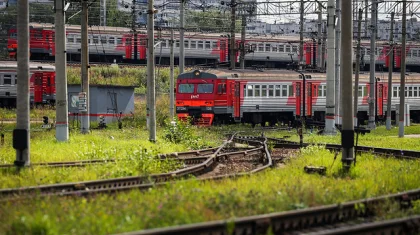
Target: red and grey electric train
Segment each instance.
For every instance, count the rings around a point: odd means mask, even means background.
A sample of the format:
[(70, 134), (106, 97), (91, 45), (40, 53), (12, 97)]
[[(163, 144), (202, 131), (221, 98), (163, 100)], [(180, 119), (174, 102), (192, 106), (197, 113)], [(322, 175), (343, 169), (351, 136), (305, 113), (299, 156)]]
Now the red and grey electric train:
[[(125, 61), (129, 62), (136, 58), (136, 62), (145, 62), (147, 46), (147, 32), (139, 30), (135, 36), (129, 28), (117, 27), (89, 26), (89, 51), (91, 59), (101, 62)], [(248, 52), (245, 57), (246, 65), (261, 65), (271, 68), (284, 68), (291, 63), (299, 60), (298, 50), (299, 44), (299, 38), (295, 36), (285, 36), (271, 35), (265, 36), (247, 35), (247, 39), (244, 44)], [(219, 34), (211, 33), (186, 32), (185, 37), (185, 59), (187, 65), (221, 63), (229, 61), (229, 39)], [(30, 51), (32, 59), (50, 59), (55, 56), (55, 33), (53, 24), (46, 24), (30, 23)], [(66, 25), (66, 31), (67, 53), (70, 60), (80, 61), (81, 36), (79, 25)], [(156, 61), (161, 59), (162, 64), (169, 64), (170, 47), (169, 49), (170, 32), (162, 31), (160, 35), (156, 34), (156, 41), (162, 43), (156, 47)], [(407, 67), (413, 71), (417, 68), (420, 70), (420, 43), (410, 42), (407, 48)], [(375, 53), (377, 66), (389, 67), (389, 43), (383, 41), (378, 43)], [(305, 39), (304, 46), (304, 60), (307, 65), (314, 65), (318, 51), (318, 44), (311, 40)], [(8, 49), (10, 58), (16, 58), (17, 46), (17, 33), (16, 28), (11, 28), (8, 33)], [(369, 65), (370, 51), (368, 41), (362, 41), (362, 55), (364, 63)], [(400, 68), (401, 54), (401, 47), (394, 44), (394, 68)], [(174, 52), (177, 59), (179, 52), (179, 41), (176, 41)], [(240, 48), (243, 44), (238, 36), (236, 48)], [(238, 62), (239, 54), (239, 49), (235, 58)], [(135, 41), (137, 41), (137, 50), (135, 50)]]
[[(306, 116), (319, 121), (324, 121), (325, 117), (326, 97), (326, 74), (320, 73), (305, 73), (306, 81), (306, 99), (303, 101), (303, 82), (300, 74), (289, 70), (274, 70), (270, 71), (246, 70), (211, 69), (204, 71), (193, 71), (180, 74), (177, 79), (176, 94), (176, 111), (179, 119), (192, 118), (198, 125), (210, 125), (214, 123), (237, 122), (266, 125), (266, 123), (273, 125), (278, 122), (290, 123), (297, 116), (302, 116), (302, 106), (304, 101), (306, 108)], [(410, 106), (411, 119), (416, 122), (420, 122), (420, 76), (414, 73), (407, 76), (406, 95), (406, 101)], [(368, 102), (370, 85), (368, 81), (368, 74), (361, 74), (359, 86), (359, 112), (363, 114), (359, 121), (367, 120)], [(384, 118), (386, 109), (388, 88), (387, 76), (383, 73), (382, 79), (376, 83), (377, 89), (377, 114), (379, 118)], [(395, 104), (399, 103), (399, 92), (400, 86), (397, 82), (400, 78), (400, 73), (394, 73), (392, 89), (392, 109), (395, 114)]]
[[(30, 63), (30, 100), (31, 104), (38, 104), (55, 103), (55, 67), (51, 65), (38, 63)], [(18, 78), (17, 75), (17, 63), (13, 61), (2, 61), (0, 65), (0, 107), (5, 107), (12, 108), (16, 107), (17, 89)]]

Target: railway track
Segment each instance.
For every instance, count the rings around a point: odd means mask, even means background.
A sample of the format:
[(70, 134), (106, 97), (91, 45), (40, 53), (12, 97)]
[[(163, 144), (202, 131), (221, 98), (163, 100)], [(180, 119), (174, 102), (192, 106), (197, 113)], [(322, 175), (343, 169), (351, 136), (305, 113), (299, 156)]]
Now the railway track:
[[(375, 233), (378, 231), (398, 231), (402, 232), (393, 234), (417, 234), (420, 232), (420, 217), (418, 216), (387, 221), (363, 223), (359, 221), (375, 218), (375, 208), (380, 205), (383, 205), (392, 201), (397, 202), (401, 208), (405, 208), (410, 205), (411, 201), (420, 200), (420, 189), (400, 193), (343, 203), (292, 211), (253, 216), (239, 218), (232, 220), (223, 220), (187, 225), (125, 233), (127, 235), (182, 234), (186, 235), (193, 234), (210, 234), (214, 235), (237, 234), (275, 234), (303, 234), (307, 233), (322, 234), (391, 234), (393, 233)], [(355, 222), (353, 226), (347, 225), (351, 222)]]
[[(371, 153), (376, 155), (391, 156), (396, 158), (403, 159), (420, 160), (420, 151), (395, 149), (383, 148), (367, 146), (357, 146), (355, 150), (359, 153)], [(302, 147), (307, 147), (311, 145), (323, 145), (327, 149), (333, 151), (341, 151), (342, 146), (337, 144), (325, 144), (303, 143), (302, 146), (299, 142), (289, 141), (282, 139), (272, 138), (268, 138), (269, 141), (274, 142), (274, 148), (298, 149)], [(243, 137), (246, 138), (255, 138), (253, 137)]]
[[(191, 175), (199, 176), (214, 169), (220, 161), (236, 157), (241, 157), (260, 156), (260, 159), (263, 164), (250, 172), (199, 178), (199, 180), (215, 180), (242, 176), (255, 173), (266, 169), (272, 165), (272, 161), (267, 147), (266, 140), (260, 141), (252, 140), (251, 143), (257, 147), (243, 151), (221, 153), (226, 144), (234, 140), (233, 135), (228, 142), (216, 149), (206, 150), (204, 152), (208, 151), (209, 155), (196, 156), (203, 153), (203, 151), (192, 151), (182, 157), (181, 160), (185, 162), (186, 167), (169, 173), (157, 174), (145, 176), (128, 177), (112, 179), (89, 181), (70, 183), (46, 185), (18, 188), (0, 189), (0, 200), (21, 199), (30, 198), (36, 196), (50, 196), (54, 195), (61, 196), (75, 196), (90, 195), (100, 193), (111, 193), (137, 189), (147, 189), (153, 187), (164, 185), (168, 182), (187, 177)], [(161, 158), (171, 157), (180, 159), (179, 154), (171, 154), (161, 155)], [(191, 166), (190, 164), (196, 164)]]
[[(51, 162), (31, 163), (31, 166), (44, 167), (56, 168), (57, 167), (84, 167), (90, 165), (94, 165), (110, 163), (114, 163), (117, 161), (125, 161), (129, 159), (119, 159), (113, 158), (111, 159), (95, 159), (75, 161)], [(214, 153), (219, 148), (210, 148), (206, 149), (191, 151), (183, 152), (167, 154), (161, 154), (157, 156), (162, 160), (165, 160), (169, 158), (176, 160), (181, 161), (188, 165), (196, 164), (196, 159), (202, 159), (206, 157), (198, 157), (203, 156), (209, 155)], [(5, 168), (11, 168), (15, 167), (14, 164), (0, 164), (0, 169)]]

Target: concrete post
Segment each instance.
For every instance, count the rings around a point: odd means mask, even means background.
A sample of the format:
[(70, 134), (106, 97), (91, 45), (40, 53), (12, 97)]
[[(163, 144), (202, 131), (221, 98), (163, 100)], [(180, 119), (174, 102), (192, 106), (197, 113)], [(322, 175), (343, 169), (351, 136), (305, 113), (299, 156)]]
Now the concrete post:
[(376, 116), (375, 111), (376, 101), (375, 92), (376, 88), (375, 86), (375, 82), (376, 52), (376, 42), (377, 22), (376, 18), (377, 4), (376, 0), (373, 0), (372, 4), (371, 21), (371, 26), (370, 56), (370, 73), (369, 86), (370, 84), (369, 91), (369, 113), (368, 111), (369, 116), (368, 127), (372, 129), (376, 128), (375, 118)]
[(18, 15), (17, 16), (17, 37), (18, 41), (17, 56), (17, 77), (19, 81), (17, 85), (17, 109), (16, 128), (13, 132), (13, 146), (16, 150), (16, 158), (15, 165), (21, 167), (30, 165), (30, 129), (29, 110), (30, 100), (29, 77), (29, 5), (28, 0), (19, 0), (17, 6)]
[(362, 9), (359, 9), (358, 18), (358, 29), (357, 38), (356, 59), (356, 63), (355, 67), (356, 67), (355, 77), (354, 96), (354, 122), (354, 126), (357, 126), (358, 118), (357, 119), (358, 107), (358, 96), (359, 84), (360, 64), (360, 60), (361, 54), (360, 56), (361, 44), (361, 25), (362, 21), (363, 11)]
[(407, 3), (406, 0), (403, 0), (403, 5), (402, 26), (402, 39), (401, 60), (401, 83), (400, 88), (401, 86), (400, 95), (400, 104), (399, 125), (399, 136), (400, 138), (404, 137), (404, 118), (405, 114), (404, 110), (405, 106), (405, 87), (406, 59), (406, 11), (407, 11), (406, 7)]
[(89, 59), (88, 36), (88, 0), (82, 0), (82, 6), (81, 29), (81, 64), (82, 86), (82, 92), (86, 92), (86, 111), (82, 111), (81, 116), (81, 133), (84, 134), (89, 133), (90, 127), (90, 118), (89, 113), (90, 115), (89, 92)]
[(155, 0), (148, 0), (148, 17), (147, 26), (148, 44), (147, 67), (147, 82), (148, 92), (147, 96), (149, 107), (150, 122), (149, 127), (149, 141), (154, 142), (156, 141), (156, 115), (155, 92), (155, 66), (154, 43), (154, 9), (153, 5)]
[(391, 14), (390, 39), (390, 51), (388, 52), (389, 58), (389, 68), (388, 66), (389, 71), (388, 80), (388, 86), (387, 105), (386, 124), (386, 128), (387, 130), (391, 130), (391, 115), (392, 95), (392, 84), (393, 64), (393, 53), (394, 47), (393, 49), (394, 44), (393, 39), (394, 35), (393, 34), (394, 18), (395, 14), (393, 11)]
[(68, 141), (69, 137), (68, 120), (67, 79), (66, 62), (67, 64), (66, 51), (66, 44), (65, 21), (64, 0), (55, 0), (55, 38), (56, 52), (55, 56), (56, 74), (55, 82), (56, 90), (56, 141)]
[(179, 57), (179, 74), (184, 73), (185, 61), (185, 47), (184, 43), (185, 21), (185, 12), (184, 14), (185, 8), (185, 0), (181, 0), (180, 3), (180, 29), (179, 34), (180, 38)]
[(174, 107), (175, 103), (174, 98), (174, 32), (172, 28), (171, 31), (171, 38), (169, 44), (170, 42), (170, 93), (170, 114), (171, 122), (174, 118), (175, 113), (174, 111)]
[(327, 63), (327, 90), (326, 111), (325, 134), (334, 134), (335, 132), (335, 88), (335, 24), (335, 0), (328, 0), (327, 11), (328, 11), (327, 28), (328, 26), (327, 56), (328, 54)]

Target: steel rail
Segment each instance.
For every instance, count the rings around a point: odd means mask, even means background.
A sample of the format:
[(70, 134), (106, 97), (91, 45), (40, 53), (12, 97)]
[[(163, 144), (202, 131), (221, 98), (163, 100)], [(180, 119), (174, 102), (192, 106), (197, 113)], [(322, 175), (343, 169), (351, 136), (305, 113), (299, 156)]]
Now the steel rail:
[(376, 222), (361, 224), (357, 224), (353, 226), (341, 227), (339, 228), (326, 230), (307, 234), (328, 235), (345, 235), (362, 234), (366, 235), (370, 234), (374, 235), (381, 234), (420, 234), (420, 216), (418, 215), (416, 216), (408, 217)]
[[(0, 199), (12, 200), (14, 199), (18, 200), (28, 198), (35, 196), (49, 196), (53, 195), (64, 196), (84, 196), (102, 193), (113, 193), (136, 189), (142, 190), (154, 187), (166, 185), (170, 181), (178, 179), (188, 175), (198, 175), (215, 167), (218, 161), (231, 157), (250, 156), (260, 154), (263, 152), (265, 165), (246, 173), (234, 174), (210, 177), (197, 179), (201, 181), (241, 177), (248, 175), (264, 170), (272, 165), (272, 160), (265, 141), (259, 143), (264, 146), (244, 151), (217, 154), (223, 149), (220, 148), (209, 158), (198, 165), (181, 169), (170, 173), (136, 177), (129, 177), (95, 181), (90, 181), (71, 183), (50, 185), (46, 185), (18, 188), (4, 189), (0, 189)], [(229, 142), (233, 140), (233, 135), (232, 137)]]
[(420, 199), (420, 189), (400, 193), (342, 203), (306, 209), (284, 212), (238, 218), (231, 220), (223, 220), (215, 221), (163, 228), (146, 230), (127, 233), (123, 233), (126, 235), (139, 235), (170, 234), (210, 234), (214, 235), (221, 234), (266, 234), (271, 231), (274, 234), (284, 234), (305, 229), (317, 228), (346, 221), (355, 220), (359, 218), (373, 214), (376, 206), (391, 201), (395, 201), (403, 205), (409, 204), (411, 201)]
[[(74, 161), (52, 162), (47, 162), (31, 163), (31, 166), (44, 167), (84, 167), (89, 165), (93, 165), (110, 163), (114, 163), (118, 161), (125, 161), (131, 159), (119, 159), (114, 158), (110, 159), (96, 159), (84, 160)], [(194, 164), (193, 159), (188, 159), (194, 157), (210, 155), (214, 153), (218, 148), (210, 148), (206, 149), (191, 151), (182, 152), (166, 154), (159, 154), (158, 157), (163, 160), (172, 159), (182, 161), (188, 164)], [(11, 168), (15, 167), (14, 164), (0, 164), (0, 168)]]

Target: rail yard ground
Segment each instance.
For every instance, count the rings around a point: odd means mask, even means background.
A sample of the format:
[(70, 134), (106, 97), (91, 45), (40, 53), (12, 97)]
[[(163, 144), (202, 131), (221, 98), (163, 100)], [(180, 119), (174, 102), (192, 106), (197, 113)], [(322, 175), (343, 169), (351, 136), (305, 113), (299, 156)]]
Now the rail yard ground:
[[(86, 197), (58, 197), (36, 198), (29, 200), (3, 201), (0, 206), (0, 233), (13, 234), (106, 234), (192, 223), (313, 207), (399, 192), (419, 188), (420, 184), (419, 170), (420, 162), (378, 157), (371, 154), (363, 154), (358, 157), (357, 163), (347, 175), (342, 172), (339, 159), (334, 161), (334, 154), (326, 150), (321, 146), (311, 146), (289, 155), (283, 162), (275, 168), (250, 176), (234, 179), (226, 179), (219, 181), (204, 181), (192, 180), (169, 183), (165, 186), (144, 191), (132, 191), (109, 195), (103, 194)], [(32, 162), (43, 162), (115, 158), (120, 159), (113, 163), (74, 168), (55, 168), (35, 167), (18, 172), (13, 169), (0, 169), (1, 188), (7, 188), (34, 185), (120, 177), (170, 171), (178, 167), (177, 162), (161, 161), (153, 156), (159, 153), (186, 151), (191, 148), (188, 138), (195, 141), (194, 148), (201, 148), (221, 145), (225, 132), (246, 131), (247, 135), (261, 133), (246, 126), (214, 127), (208, 128), (185, 127), (189, 137), (175, 144), (166, 139), (168, 128), (163, 127), (159, 129), (159, 139), (155, 145), (147, 142), (147, 131), (143, 128), (126, 126), (122, 131), (112, 126), (107, 130), (94, 130), (88, 135), (82, 135), (73, 130), (69, 143), (57, 143), (54, 139), (54, 131), (33, 132), (31, 146)], [(418, 139), (412, 138), (395, 138), (396, 131), (388, 132), (380, 127), (375, 132), (360, 137), (359, 144), (364, 145), (419, 150)], [(420, 202), (416, 201), (411, 209), (401, 212), (393, 203), (377, 209), (377, 220), (401, 217), (420, 213)], [(13, 162), (14, 152), (10, 146), (11, 133), (6, 131), (6, 141), (0, 152), (0, 164)], [(305, 141), (320, 143), (338, 143), (340, 136), (317, 136), (313, 134), (306, 134)], [(328, 167), (324, 176), (304, 173), (303, 168), (308, 165)], [(265, 131), (266, 136), (279, 137), (291, 134), (291, 140), (298, 140), (292, 131)], [(407, 127), (407, 133), (420, 133), (420, 126)], [(13, 125), (6, 125), (5, 129), (12, 129)]]
[[(253, 175), (229, 179), (202, 181), (192, 176), (189, 180), (171, 181), (160, 187), (154, 187), (142, 191), (136, 190), (116, 193), (66, 197), (55, 196), (16, 200), (0, 197), (0, 234), (108, 234), (208, 221), (307, 208), (394, 193), (420, 188), (420, 160), (401, 160), (391, 157), (385, 158), (367, 152), (357, 157), (357, 163), (347, 174), (342, 171), (339, 157), (334, 160), (335, 154), (325, 149), (321, 143), (340, 143), (340, 135), (330, 136), (320, 136), (308, 130), (304, 137), (305, 142), (321, 144), (299, 150), (275, 149), (269, 144), (273, 158), (278, 160), (275, 167)], [(110, 162), (79, 167), (48, 167), (36, 166), (18, 171), (13, 168), (0, 168), (0, 189), (123, 177), (169, 172), (182, 167), (180, 163), (171, 159), (161, 160), (157, 154), (179, 152), (220, 146), (226, 138), (225, 134), (237, 132), (244, 136), (261, 136), (261, 129), (248, 126), (236, 125), (199, 128), (179, 123), (176, 129), (168, 125), (168, 102), (165, 97), (158, 100), (158, 142), (152, 143), (148, 142), (144, 116), (144, 101), (136, 100), (136, 115), (123, 121), (123, 129), (119, 130), (114, 123), (104, 130), (95, 129), (88, 135), (79, 134), (76, 126), (72, 127), (69, 143), (56, 143), (54, 130), (48, 131), (39, 128), (40, 124), (33, 123), (31, 135), (31, 163), (100, 159)], [(371, 133), (359, 137), (359, 145), (411, 150), (420, 150), (419, 138), (397, 138), (397, 128), (388, 131), (381, 126)], [(420, 201), (414, 201), (410, 209), (402, 211), (392, 202), (377, 208), (375, 220), (382, 220), (420, 214)], [(0, 147), (0, 165), (14, 162), (15, 153), (11, 145), (11, 131), (14, 127), (12, 123), (0, 124), (0, 131), (5, 133), (5, 142)], [(295, 129), (288, 130), (264, 130), (264, 136), (275, 138), (290, 136), (287, 140), (298, 141)], [(326, 175), (308, 174), (303, 171), (305, 166), (327, 166)], [(32, 118), (40, 118), (44, 115), (54, 115), (54, 110), (32, 110)], [(420, 134), (420, 125), (406, 127), (406, 134)], [(2, 110), (2, 119), (13, 118), (13, 111)]]

